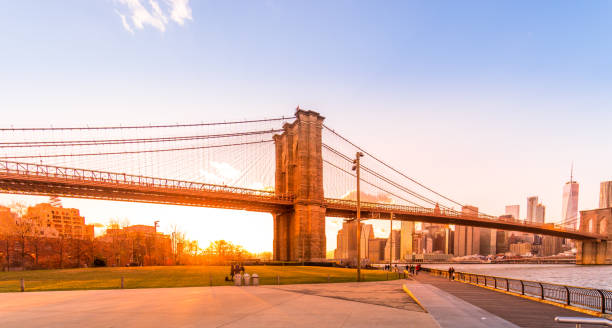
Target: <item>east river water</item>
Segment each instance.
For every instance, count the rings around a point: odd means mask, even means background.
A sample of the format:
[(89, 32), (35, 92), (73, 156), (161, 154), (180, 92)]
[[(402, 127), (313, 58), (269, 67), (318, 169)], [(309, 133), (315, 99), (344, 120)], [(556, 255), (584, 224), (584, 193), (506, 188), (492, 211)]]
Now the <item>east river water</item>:
[(424, 267), (446, 270), (452, 265), (456, 271), (527, 280), (545, 282), (568, 285), (580, 287), (585, 287), (612, 290), (612, 265), (589, 266), (558, 264), (423, 264)]

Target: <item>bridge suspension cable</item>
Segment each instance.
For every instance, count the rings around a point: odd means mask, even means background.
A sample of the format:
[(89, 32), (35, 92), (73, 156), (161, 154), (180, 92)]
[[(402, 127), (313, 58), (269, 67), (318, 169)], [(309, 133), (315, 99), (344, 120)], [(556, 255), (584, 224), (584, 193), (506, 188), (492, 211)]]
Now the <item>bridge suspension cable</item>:
[[(437, 203), (437, 202), (417, 193), (410, 189), (401, 185), (386, 177), (363, 165), (361, 165), (361, 169), (366, 172), (388, 184), (402, 191), (407, 193), (412, 196), (433, 206), (439, 205), (442, 208), (449, 209), (451, 208)], [(349, 157), (336, 150), (329, 145), (323, 144), (323, 147), (348, 162), (352, 163), (352, 159)], [(422, 206), (397, 195), (379, 186), (369, 183), (374, 187), (382, 191), (386, 192), (412, 204), (423, 207)], [(353, 174), (335, 165), (335, 167), (352, 176), (354, 176)], [(334, 165), (328, 161), (325, 161), (329, 164)], [(363, 178), (362, 181), (366, 181)]]
[[(370, 182), (367, 180), (362, 178), (361, 181), (371, 186), (389, 194), (394, 196), (407, 202), (411, 204), (420, 207), (424, 207), (407, 199), (392, 192), (374, 184), (374, 183)], [(356, 174), (355, 174), (344, 169), (336, 165), (329, 161), (324, 159), (323, 162), (324, 162), (347, 174), (348, 174), (353, 177), (356, 178)]]
[(264, 190), (274, 190), (274, 148), (272, 144), (272, 135), (283, 131), (283, 123), (292, 121), (295, 116), (237, 121), (185, 124), (141, 125), (121, 125), (73, 127), (50, 127), (0, 128), (0, 159), (20, 161), (25, 163), (49, 165), (113, 172), (118, 172), (142, 176), (153, 176), (194, 182), (231, 185), (237, 187)]
[(175, 137), (144, 138), (134, 139), (118, 139), (96, 140), (73, 140), (51, 141), (19, 142), (0, 142), (0, 148), (17, 148), (40, 147), (52, 147), (81, 146), (104, 145), (126, 144), (137, 143), (152, 143), (163, 142), (184, 141), (208, 139), (223, 138), (242, 136), (246, 136), (277, 133), (283, 131), (282, 129), (272, 129), (270, 130), (254, 131), (238, 133), (215, 134), (211, 135), (203, 135)]
[(255, 144), (272, 142), (271, 138), (270, 140), (266, 140), (247, 142), (229, 144), (213, 145), (201, 146), (178, 148), (163, 149), (143, 150), (130, 151), (112, 152), (85, 153), (67, 154), (36, 155), (16, 156), (6, 156), (4, 157), (0, 156), (0, 159), (15, 159), (38, 158), (70, 157), (93, 156), (111, 155), (132, 154), (150, 153), (165, 152), (175, 151), (192, 150), (201, 149), (216, 148), (236, 146)]
[(358, 146), (351, 141), (325, 125), (322, 125), (325, 129), (349, 144), (359, 150), (387, 168), (400, 175), (421, 187), (444, 199), (461, 207), (463, 207), (463, 204), (448, 197), (430, 188), (413, 178), (412, 178), (383, 161), (369, 152)]
[(228, 125), (239, 124), (281, 121), (292, 119), (296, 116), (284, 117), (271, 118), (267, 119), (250, 120), (204, 123), (178, 124), (154, 125), (149, 125), (107, 126), (101, 126), (91, 127), (87, 126), (83, 127), (44, 127), (4, 128), (0, 128), (0, 131), (54, 131), (85, 130), (107, 130), (130, 129), (141, 129), (164, 128), (174, 128), (197, 127), (221, 125)]

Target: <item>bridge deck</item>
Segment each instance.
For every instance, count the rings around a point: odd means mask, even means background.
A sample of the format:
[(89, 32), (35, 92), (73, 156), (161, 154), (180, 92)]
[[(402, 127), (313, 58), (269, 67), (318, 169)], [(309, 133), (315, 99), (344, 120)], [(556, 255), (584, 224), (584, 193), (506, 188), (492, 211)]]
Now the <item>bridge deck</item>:
[(574, 325), (564, 325), (553, 322), (555, 316), (591, 317), (589, 315), (555, 306), (526, 299), (494, 291), (460, 282), (450, 281), (445, 278), (432, 276), (426, 273), (421, 273), (414, 278), (421, 283), (432, 285), (444, 291), (521, 327), (531, 327), (535, 328), (544, 327), (574, 327)]
[[(85, 198), (208, 207), (265, 212), (279, 212), (290, 211), (297, 200), (290, 194), (277, 194), (273, 191), (260, 190), (202, 183), (124, 174), (120, 173), (6, 161), (0, 161), (0, 192), (39, 195), (53, 195), (67, 197)], [(482, 227), (549, 235), (579, 240), (592, 239), (606, 240), (607, 236), (590, 232), (569, 229), (551, 224), (537, 224), (518, 221), (503, 221), (495, 217), (481, 214), (471, 215), (452, 210), (427, 208), (394, 204), (383, 204), (362, 202), (361, 214), (364, 219), (389, 219), (392, 213), (398, 220)], [(354, 218), (356, 214), (356, 201), (326, 198), (323, 202), (328, 217)]]

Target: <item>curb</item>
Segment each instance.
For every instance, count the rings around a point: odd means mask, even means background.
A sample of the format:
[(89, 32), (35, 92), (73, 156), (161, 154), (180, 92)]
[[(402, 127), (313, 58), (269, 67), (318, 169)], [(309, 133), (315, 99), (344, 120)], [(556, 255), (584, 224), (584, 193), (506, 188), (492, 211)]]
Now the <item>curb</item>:
[(408, 295), (410, 297), (414, 300), (416, 304), (417, 304), (422, 308), (425, 313), (428, 313), (427, 309), (423, 306), (413, 294), (404, 283), (402, 287), (405, 293), (406, 292)]

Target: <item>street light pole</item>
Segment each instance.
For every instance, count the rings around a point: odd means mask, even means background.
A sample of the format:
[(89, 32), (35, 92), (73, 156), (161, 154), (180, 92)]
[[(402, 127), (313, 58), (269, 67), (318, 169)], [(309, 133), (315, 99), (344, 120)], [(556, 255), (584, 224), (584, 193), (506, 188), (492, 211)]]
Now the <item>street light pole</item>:
[(391, 272), (392, 268), (392, 264), (393, 258), (392, 260), (393, 250), (393, 238), (392, 234), (393, 230), (393, 219), (394, 215), (392, 212), (390, 215), (390, 238), (389, 236), (390, 245), (389, 250), (390, 248), (389, 259), (389, 269)]
[(356, 157), (354, 161), (353, 170), (356, 171), (356, 177), (357, 179), (356, 184), (356, 188), (357, 196), (356, 194), (357, 206), (356, 218), (357, 242), (357, 281), (360, 282), (361, 280), (361, 258), (360, 260), (361, 254), (361, 240), (360, 217), (361, 216), (360, 209), (360, 157), (364, 156), (362, 152), (357, 152)]

